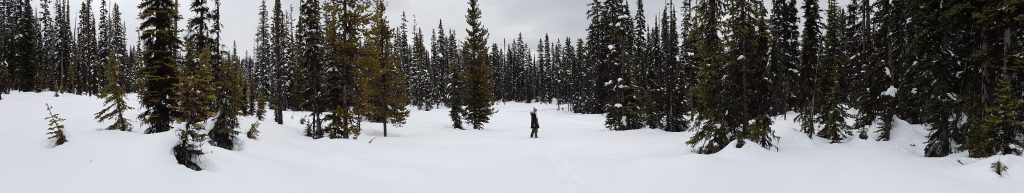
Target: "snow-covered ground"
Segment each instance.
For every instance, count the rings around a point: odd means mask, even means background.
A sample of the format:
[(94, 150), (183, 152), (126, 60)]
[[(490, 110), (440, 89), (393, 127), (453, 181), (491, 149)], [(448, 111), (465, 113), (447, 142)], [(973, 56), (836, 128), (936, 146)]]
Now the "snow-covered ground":
[[(242, 151), (229, 151), (206, 145), (203, 165), (207, 170), (195, 172), (176, 164), (170, 150), (176, 141), (176, 132), (148, 135), (142, 134), (137, 124), (135, 132), (100, 131), (107, 125), (95, 122), (93, 115), (102, 105), (100, 100), (87, 96), (63, 95), (56, 99), (52, 93), (11, 93), (0, 101), (0, 193), (54, 192), (175, 193), (227, 192), (266, 193), (300, 192), (304, 193), (337, 192), (458, 192), (477, 193), (506, 192), (511, 193), (534, 192), (640, 193), (649, 192), (738, 192), (837, 193), (848, 192), (1007, 193), (1024, 191), (1024, 157), (1006, 156), (984, 159), (970, 159), (960, 154), (945, 158), (921, 157), (925, 132), (921, 126), (898, 123), (891, 142), (853, 140), (844, 144), (829, 144), (821, 140), (810, 140), (796, 130), (797, 123), (779, 117), (774, 127), (781, 138), (778, 153), (750, 145), (743, 149), (729, 148), (715, 155), (696, 155), (684, 142), (692, 133), (667, 133), (655, 130), (617, 132), (605, 130), (602, 115), (582, 115), (559, 111), (555, 105), (501, 103), (486, 130), (453, 130), (446, 110), (414, 111), (405, 127), (389, 127), (389, 138), (383, 138), (380, 124), (364, 123), (364, 134), (357, 140), (315, 140), (302, 136), (298, 118), (306, 114), (287, 112), (285, 126), (263, 121), (259, 140), (243, 139)], [(65, 118), (69, 143), (55, 148), (47, 141), (44, 103), (54, 104), (54, 110)], [(538, 107), (541, 128), (540, 139), (529, 139), (529, 109)], [(998, 177), (988, 168), (996, 159), (1007, 163), (1010, 170), (1006, 177)], [(244, 117), (242, 127), (246, 129), (256, 119)], [(137, 108), (129, 113), (132, 119), (140, 112)]]

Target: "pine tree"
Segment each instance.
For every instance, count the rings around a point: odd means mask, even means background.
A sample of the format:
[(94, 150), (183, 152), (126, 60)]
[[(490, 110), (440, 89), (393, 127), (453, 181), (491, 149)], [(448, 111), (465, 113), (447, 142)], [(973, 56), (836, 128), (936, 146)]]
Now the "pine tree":
[(280, 0), (275, 0), (273, 12), (273, 23), (271, 29), (271, 46), (269, 55), (271, 56), (269, 63), (272, 69), (271, 78), (272, 84), (269, 86), (271, 107), (274, 111), (274, 121), (279, 124), (283, 124), (283, 111), (285, 104), (286, 96), (284, 96), (285, 88), (286, 68), (285, 63), (285, 54), (287, 35), (285, 20), (282, 9)]
[(867, 51), (863, 64), (863, 71), (859, 76), (864, 88), (858, 89), (860, 93), (854, 93), (859, 99), (853, 101), (853, 105), (858, 109), (857, 122), (853, 127), (860, 129), (870, 126), (876, 122), (880, 122), (880, 127), (875, 132), (879, 134), (877, 141), (888, 141), (891, 137), (891, 132), (895, 116), (896, 104), (895, 96), (897, 91), (895, 80), (895, 65), (900, 44), (903, 38), (894, 33), (902, 25), (897, 21), (893, 5), (887, 0), (881, 0), (875, 2), (872, 6), (873, 11), (870, 19), (862, 19), (867, 22), (872, 33), (862, 38), (871, 38), (862, 46), (874, 51)]
[(771, 17), (769, 21), (770, 32), (772, 36), (770, 42), (769, 78), (772, 82), (772, 87), (778, 89), (772, 95), (771, 102), (773, 115), (781, 115), (793, 109), (796, 104), (792, 104), (794, 96), (793, 92), (799, 89), (797, 79), (799, 74), (795, 72), (800, 63), (799, 57), (800, 53), (798, 40), (799, 34), (797, 23), (799, 19), (797, 15), (796, 0), (772, 0), (772, 6)]
[[(980, 48), (974, 51), (971, 57), (976, 60), (995, 82), (991, 98), (991, 102), (985, 103), (983, 113), (977, 126), (967, 130), (966, 139), (960, 149), (968, 151), (971, 157), (980, 158), (989, 157), (995, 155), (1020, 155), (1024, 146), (1024, 114), (1018, 110), (1024, 109), (1024, 90), (1019, 83), (1024, 77), (1024, 51), (1021, 51), (1024, 31), (1019, 24), (1024, 18), (1019, 17), (1024, 11), (1024, 3), (1009, 1), (980, 1), (975, 4), (982, 8), (973, 13), (973, 20), (982, 40)], [(982, 88), (982, 93), (989, 92)]]
[(404, 74), (398, 65), (399, 59), (395, 54), (392, 42), (392, 33), (385, 15), (386, 6), (383, 0), (373, 0), (374, 8), (369, 17), (370, 28), (366, 36), (366, 43), (363, 48), (362, 61), (363, 73), (358, 81), (360, 86), (359, 100), (361, 100), (358, 112), (366, 116), (369, 121), (383, 123), (384, 135), (387, 138), (387, 124), (403, 125), (410, 112), (406, 109), (408, 98), (405, 93), (406, 83)]
[(122, 13), (118, 4), (114, 3), (110, 17), (110, 38), (109, 47), (111, 54), (109, 55), (114, 55), (122, 67), (116, 80), (126, 92), (137, 92), (135, 84), (137, 66), (134, 65), (135, 57), (131, 57), (127, 49), (126, 28), (121, 17)]
[(590, 4), (591, 9), (588, 13), (591, 23), (588, 29), (588, 40), (590, 56), (589, 60), (596, 65), (596, 71), (595, 90), (596, 102), (603, 103), (603, 109), (607, 112), (605, 126), (612, 130), (625, 130), (638, 129), (641, 125), (642, 120), (639, 116), (637, 99), (633, 92), (636, 88), (637, 68), (634, 62), (628, 57), (633, 50), (630, 36), (633, 30), (627, 5), (622, 0), (610, 0), (601, 2), (595, 1)]
[(146, 133), (156, 133), (169, 131), (171, 127), (172, 116), (175, 114), (169, 105), (178, 103), (171, 98), (174, 92), (173, 86), (178, 84), (178, 74), (176, 53), (180, 42), (177, 36), (176, 25), (178, 20), (177, 3), (171, 0), (144, 0), (139, 6), (142, 11), (139, 15), (139, 19), (143, 21), (140, 30), (140, 37), (144, 43), (143, 60), (145, 66), (142, 71), (145, 86), (140, 95), (142, 106), (147, 109), (140, 115), (140, 120), (150, 126), (146, 129)]
[(75, 55), (77, 69), (79, 80), (78, 85), (79, 91), (89, 94), (95, 94), (99, 85), (99, 76), (100, 72), (99, 63), (97, 36), (94, 18), (92, 12), (91, 6), (92, 0), (86, 0), (82, 2), (79, 17), (77, 45)]
[(723, 73), (721, 69), (726, 61), (725, 56), (721, 54), (724, 50), (722, 37), (718, 36), (722, 26), (720, 19), (724, 13), (719, 12), (725, 7), (722, 1), (716, 0), (700, 0), (694, 8), (694, 27), (687, 36), (696, 46), (694, 50), (693, 62), (697, 65), (697, 82), (689, 91), (693, 97), (694, 111), (696, 115), (694, 119), (696, 132), (686, 143), (696, 148), (698, 153), (711, 154), (719, 151), (727, 146), (731, 141), (726, 130), (716, 127), (716, 125), (725, 122), (725, 115), (714, 105), (728, 102), (716, 92), (723, 90), (722, 85), (718, 83), (718, 79)]
[[(956, 152), (958, 143), (963, 143), (964, 131), (977, 120), (975, 112), (968, 112), (965, 110), (977, 110), (978, 103), (983, 102), (978, 97), (987, 87), (979, 87), (979, 81), (962, 81), (966, 80), (977, 80), (983, 78), (977, 69), (981, 65), (973, 65), (975, 61), (968, 60), (967, 53), (977, 48), (968, 45), (975, 45), (973, 38), (969, 38), (970, 14), (961, 9), (951, 9), (951, 4), (964, 2), (913, 1), (905, 1), (907, 7), (911, 7), (908, 14), (913, 18), (905, 24), (908, 31), (908, 53), (910, 58), (907, 64), (902, 64), (899, 75), (901, 80), (897, 97), (901, 104), (900, 117), (905, 117), (912, 122), (929, 124), (930, 135), (924, 151), (926, 157), (943, 157)], [(965, 86), (971, 88), (968, 93), (960, 92)], [(907, 113), (904, 108), (918, 109)], [(954, 36), (953, 30), (962, 34)], [(949, 42), (958, 42), (950, 45)]]
[[(11, 24), (14, 17), (0, 17), (0, 101), (2, 98), (3, 94), (7, 94), (9, 91), (8, 81), (11, 79), (8, 70), (10, 67), (9, 51), (10, 53), (9, 45), (13, 35)], [(9, 15), (15, 7), (11, 4), (15, 1), (8, 0), (0, 1), (0, 14)]]
[(108, 5), (106, 0), (100, 0), (99, 11), (96, 17), (98, 17), (96, 22), (96, 53), (97, 55), (95, 59), (98, 64), (96, 66), (100, 67), (96, 73), (98, 86), (102, 87), (105, 83), (105, 79), (104, 75), (99, 73), (105, 73), (106, 69), (101, 69), (107, 65), (105, 65), (107, 58), (111, 53), (111, 43), (112, 39), (111, 35), (112, 27), (109, 15)]
[(424, 38), (422, 29), (415, 27), (416, 31), (413, 38), (413, 55), (412, 59), (413, 73), (409, 75), (410, 82), (416, 82), (409, 86), (412, 88), (410, 102), (422, 110), (430, 111), (433, 107), (435, 103), (432, 97), (433, 86), (434, 80), (432, 79), (434, 69), (432, 68), (430, 55), (424, 44)]
[[(681, 34), (678, 28), (679, 22), (677, 18), (678, 13), (673, 2), (668, 2), (662, 15), (662, 24), (661, 37), (662, 59), (666, 66), (662, 75), (667, 78), (664, 85), (666, 103), (665, 112), (665, 131), (674, 132), (680, 132), (688, 130), (690, 126), (690, 120), (686, 116), (691, 109), (688, 103), (688, 98), (687, 89), (690, 83), (689, 79), (693, 77), (692, 71), (696, 71), (688, 63), (687, 55), (683, 54), (693, 51), (680, 45)], [(683, 7), (684, 20), (682, 24), (686, 28), (690, 28), (689, 15), (690, 6), (689, 1), (685, 1)], [(683, 35), (688, 32), (684, 28)]]
[(365, 15), (370, 5), (362, 1), (350, 0), (333, 0), (325, 3), (325, 24), (324, 33), (327, 53), (333, 53), (326, 56), (325, 76), (327, 80), (335, 81), (326, 88), (325, 96), (330, 96), (324, 99), (331, 113), (324, 118), (330, 122), (325, 129), (328, 138), (357, 138), (361, 131), (357, 114), (355, 113), (357, 90), (356, 78), (358, 69), (357, 60), (360, 55), (360, 44), (364, 26), (368, 21)]
[(216, 92), (213, 81), (213, 74), (211, 66), (212, 60), (212, 53), (209, 48), (205, 48), (196, 55), (189, 59), (197, 62), (182, 71), (187, 75), (181, 78), (181, 81), (174, 85), (174, 95), (172, 96), (176, 102), (170, 107), (180, 114), (175, 116), (175, 120), (185, 124), (185, 128), (179, 134), (179, 144), (172, 149), (178, 162), (178, 163), (191, 169), (198, 171), (202, 170), (198, 163), (199, 156), (203, 155), (201, 144), (207, 137), (199, 132), (205, 129), (205, 121), (216, 114), (212, 106), (216, 99)]
[(128, 120), (124, 116), (125, 110), (134, 109), (126, 104), (125, 97), (125, 91), (117, 80), (121, 71), (121, 63), (116, 55), (107, 55), (107, 63), (105, 67), (105, 85), (100, 90), (99, 97), (104, 99), (105, 108), (95, 114), (95, 118), (99, 122), (103, 122), (109, 120), (114, 120), (114, 123), (106, 128), (106, 130), (131, 131), (132, 127)]
[(320, 138), (324, 136), (324, 130), (322, 122), (322, 115), (325, 109), (322, 93), (326, 84), (322, 72), (324, 71), (323, 54), (324, 37), (320, 22), (321, 11), (319, 1), (309, 1), (303, 1), (300, 7), (299, 29), (297, 36), (302, 45), (299, 50), (299, 55), (297, 63), (303, 74), (295, 77), (303, 80), (303, 85), (294, 85), (301, 88), (301, 107), (311, 111), (312, 120), (306, 130), (306, 135), (315, 138)]
[[(252, 67), (253, 90), (255, 99), (258, 102), (266, 102), (266, 96), (269, 94), (271, 66), (271, 33), (269, 29), (271, 24), (269, 24), (266, 0), (262, 0), (259, 11), (259, 23), (256, 31), (256, 46), (253, 51), (255, 56)], [(261, 120), (265, 113), (266, 109), (261, 107), (257, 107), (256, 114)]]
[(9, 37), (9, 46), (7, 66), (9, 75), (8, 79), (10, 87), (23, 91), (40, 91), (38, 79), (39, 69), (40, 65), (37, 57), (39, 49), (39, 29), (29, 0), (22, 0), (14, 3), (15, 8), (7, 8), (15, 10), (12, 17), (14, 21), (7, 27), (12, 27), (13, 37)]
[(998, 86), (996, 91), (994, 104), (987, 109), (988, 116), (985, 117), (979, 129), (970, 131), (965, 147), (969, 152), (971, 157), (981, 158), (988, 157), (999, 154), (1007, 154), (1020, 155), (1022, 150), (1016, 147), (1024, 147), (1024, 140), (1021, 139), (1024, 132), (1024, 120), (1017, 110), (1024, 106), (1024, 102), (1019, 96), (1018, 86), (1013, 86), (1011, 74), (1002, 74), (999, 79)]
[(37, 19), (40, 31), (40, 37), (38, 41), (39, 49), (39, 54), (36, 56), (39, 63), (38, 80), (39, 84), (41, 90), (45, 89), (46, 90), (54, 91), (56, 96), (58, 93), (57, 86), (59, 74), (55, 73), (59, 68), (56, 64), (56, 60), (53, 56), (57, 50), (57, 30), (50, 8), (51, 0), (40, 0), (40, 17)]
[(818, 72), (820, 47), (820, 9), (817, 0), (805, 0), (803, 4), (804, 22), (801, 35), (800, 64), (798, 68), (799, 73), (797, 82), (800, 89), (796, 91), (796, 103), (799, 107), (799, 114), (797, 119), (801, 124), (801, 129), (809, 138), (814, 136), (815, 130), (814, 124), (817, 113), (815, 107), (818, 99), (815, 97), (817, 90), (816, 80), (819, 76)]
[(814, 97), (816, 100), (813, 107), (818, 116), (815, 122), (822, 125), (822, 129), (818, 134), (818, 136), (829, 140), (833, 143), (840, 143), (850, 135), (850, 126), (845, 123), (845, 118), (849, 117), (844, 106), (844, 97), (843, 88), (840, 82), (843, 82), (842, 73), (842, 66), (849, 62), (849, 58), (843, 51), (843, 39), (845, 23), (844, 18), (845, 13), (839, 7), (834, 0), (829, 0), (827, 13), (828, 21), (823, 45), (822, 60), (817, 71), (819, 75), (815, 81), (818, 95)]
[(65, 119), (61, 118), (59, 114), (54, 114), (52, 110), (52, 106), (46, 103), (47, 110), (50, 115), (44, 119), (48, 121), (49, 128), (48, 129), (49, 132), (47, 134), (52, 135), (47, 139), (53, 139), (56, 146), (62, 145), (68, 142), (64, 132), (65, 126), (61, 122), (65, 121)]
[(56, 37), (57, 43), (53, 44), (56, 46), (55, 57), (55, 65), (59, 68), (56, 72), (60, 78), (57, 90), (60, 92), (69, 92), (78, 93), (76, 85), (79, 81), (77, 69), (74, 62), (75, 55), (73, 49), (76, 43), (71, 30), (69, 5), (67, 0), (58, 0), (55, 4), (55, 23), (57, 32)]
[(492, 107), (495, 97), (493, 93), (492, 70), (487, 63), (488, 59), (487, 42), (488, 30), (484, 28), (480, 21), (482, 13), (478, 5), (478, 0), (470, 0), (467, 16), (467, 22), (469, 26), (467, 30), (467, 39), (464, 44), (463, 55), (465, 63), (466, 69), (461, 76), (465, 83), (463, 92), (467, 111), (466, 118), (475, 129), (483, 129), (483, 125), (489, 122), (491, 115), (495, 113)]

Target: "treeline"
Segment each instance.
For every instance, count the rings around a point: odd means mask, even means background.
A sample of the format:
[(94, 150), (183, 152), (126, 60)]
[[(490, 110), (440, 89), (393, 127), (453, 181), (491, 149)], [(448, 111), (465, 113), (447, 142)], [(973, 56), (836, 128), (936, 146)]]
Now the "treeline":
[(72, 20), (68, 0), (40, 0), (38, 12), (34, 11), (30, 0), (1, 0), (0, 5), (0, 13), (3, 17), (0, 21), (0, 47), (2, 59), (0, 71), (0, 90), (5, 93), (10, 90), (33, 91), (55, 91), (59, 93), (98, 94), (101, 86), (105, 84), (104, 73), (108, 56), (123, 64), (121, 76), (117, 80), (120, 84), (125, 85), (129, 92), (137, 92), (140, 84), (138, 72), (141, 67), (138, 58), (141, 52), (137, 46), (128, 47), (125, 34), (126, 30), (119, 5), (101, 0), (98, 15), (92, 12), (92, 0), (82, 2), (77, 25), (70, 24)]
[[(399, 26), (389, 27), (384, 0), (303, 0), (296, 15), (275, 0), (273, 5), (261, 4), (254, 48), (245, 57), (225, 50), (220, 41), (219, 0), (212, 10), (205, 0), (193, 0), (187, 29), (178, 30), (177, 2), (170, 0), (143, 0), (141, 45), (127, 48), (117, 4), (111, 13), (100, 11), (98, 33), (85, 1), (76, 32), (71, 32), (66, 1), (58, 0), (51, 20), (47, 0), (42, 1), (43, 12), (36, 14), (26, 0), (2, 0), (3, 48), (0, 90), (51, 91), (96, 94), (113, 79), (128, 92), (139, 92), (145, 109), (142, 119), (149, 133), (168, 131), (172, 122), (187, 123), (186, 131), (200, 130), (191, 127), (212, 118), (218, 122), (208, 134), (213, 144), (230, 149), (237, 125), (236, 115), (264, 116), (264, 105), (272, 109), (275, 122), (283, 123), (283, 110), (311, 111), (304, 119), (307, 137), (357, 138), (363, 121), (402, 125), (408, 114), (406, 106), (429, 110), (447, 106), (455, 128), (481, 129), (494, 111), (490, 104), (500, 101), (554, 103), (573, 113), (605, 114), (608, 130), (660, 129), (671, 132), (696, 132), (687, 142), (701, 153), (716, 153), (734, 142), (737, 147), (752, 143), (765, 148), (776, 148), (772, 118), (794, 112), (806, 136), (840, 143), (856, 138), (889, 141), (895, 118), (930, 127), (925, 156), (938, 157), (964, 151), (975, 157), (1020, 153), (1024, 142), (1024, 25), (1024, 1), (855, 0), (845, 6), (829, 0), (823, 9), (816, 0), (774, 0), (768, 11), (761, 0), (684, 0), (667, 2), (656, 18), (646, 18), (642, 0), (631, 10), (627, 0), (594, 0), (587, 4), (588, 32), (586, 39), (544, 37), (531, 47), (523, 37), (487, 44), (488, 33), (479, 20), (481, 14), (475, 0), (469, 2), (467, 31), (450, 30), (441, 23), (427, 35), (415, 20), (411, 28), (404, 13)], [(193, 132), (182, 132), (182, 154), (189, 155), (206, 136)], [(114, 79), (104, 78), (107, 58), (123, 65)], [(466, 39), (455, 38), (458, 33), (466, 33)]]
[[(898, 117), (911, 123), (928, 125), (930, 132), (924, 154), (935, 158), (966, 150), (973, 158), (1004, 154), (1020, 154), (1024, 138), (1024, 100), (1024, 27), (1024, 1), (954, 1), (902, 0), (854, 1), (844, 7), (831, 0), (821, 9), (817, 0), (805, 0), (798, 9), (796, 0), (773, 0), (770, 13), (759, 0), (684, 0), (680, 7), (668, 2), (653, 27), (648, 27), (642, 8), (633, 17), (625, 0), (594, 1), (589, 3), (588, 17), (591, 21), (585, 45), (577, 46), (577, 54), (566, 54), (562, 51), (549, 52), (544, 42), (534, 63), (543, 73), (541, 80), (552, 79), (551, 85), (570, 85), (570, 91), (557, 97), (570, 103), (574, 112), (607, 113), (606, 127), (613, 130), (627, 130), (645, 127), (676, 131), (692, 131), (696, 134), (687, 142), (701, 153), (716, 153), (733, 142), (738, 146), (754, 143), (765, 148), (773, 148), (778, 139), (771, 128), (772, 118), (794, 111), (808, 138), (820, 137), (837, 144), (853, 138), (868, 139), (870, 131), (878, 133), (876, 141), (890, 140), (894, 119)], [(565, 75), (559, 70), (544, 72), (549, 61), (555, 61), (553, 69), (572, 69)], [(856, 124), (847, 124), (846, 119), (856, 119)], [(638, 0), (636, 7), (643, 8), (642, 1)], [(562, 45), (567, 51), (574, 47)]]

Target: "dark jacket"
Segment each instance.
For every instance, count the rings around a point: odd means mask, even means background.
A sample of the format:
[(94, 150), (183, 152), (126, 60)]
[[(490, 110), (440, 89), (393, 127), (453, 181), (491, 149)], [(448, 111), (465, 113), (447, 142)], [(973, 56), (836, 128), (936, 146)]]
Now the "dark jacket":
[(534, 129), (538, 129), (539, 127), (537, 115), (535, 113), (531, 113), (531, 128)]

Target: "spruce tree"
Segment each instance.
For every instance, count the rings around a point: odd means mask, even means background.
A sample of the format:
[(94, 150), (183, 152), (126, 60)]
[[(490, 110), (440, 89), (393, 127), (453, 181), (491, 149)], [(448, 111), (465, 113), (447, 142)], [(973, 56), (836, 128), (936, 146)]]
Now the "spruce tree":
[(1004, 73), (998, 80), (994, 104), (987, 109), (988, 116), (985, 117), (979, 129), (970, 131), (965, 146), (971, 157), (980, 158), (989, 157), (995, 155), (1020, 155), (1022, 150), (1017, 147), (1024, 147), (1024, 140), (1021, 139), (1024, 132), (1024, 118), (1018, 110), (1024, 106), (1024, 102), (1019, 96), (1020, 89), (1012, 83), (1012, 75), (1008, 73)]
[(793, 93), (799, 89), (797, 68), (800, 63), (799, 57), (800, 53), (798, 40), (799, 34), (797, 23), (799, 19), (795, 0), (772, 0), (772, 14), (769, 21), (769, 28), (771, 35), (770, 43), (769, 78), (771, 81), (771, 87), (777, 89), (772, 95), (770, 102), (773, 115), (781, 115), (793, 109), (795, 104), (792, 104), (794, 96)]
[(198, 163), (199, 156), (203, 155), (201, 144), (208, 137), (200, 132), (205, 129), (205, 124), (206, 120), (214, 116), (215, 112), (212, 106), (216, 99), (216, 91), (214, 85), (212, 67), (210, 66), (212, 62), (212, 54), (209, 48), (200, 50), (199, 54), (187, 59), (197, 62), (183, 70), (185, 74), (178, 83), (174, 85), (174, 91), (173, 97), (176, 103), (171, 106), (178, 114), (175, 118), (176, 121), (185, 124), (185, 128), (179, 134), (179, 142), (173, 149), (174, 154), (179, 164), (196, 171), (202, 170)]
[(41, 36), (38, 41), (39, 49), (39, 53), (36, 57), (40, 65), (38, 75), (39, 77), (37, 81), (41, 87), (39, 89), (43, 90), (43, 89), (55, 92), (55, 95), (59, 95), (57, 89), (59, 74), (55, 73), (59, 68), (56, 64), (56, 58), (54, 56), (57, 50), (57, 30), (50, 8), (51, 0), (40, 0), (40, 17), (37, 18)]
[[(678, 21), (676, 8), (674, 3), (668, 2), (662, 15), (662, 27), (660, 40), (661, 42), (662, 54), (661, 58), (666, 65), (663, 70), (662, 74), (666, 79), (664, 82), (665, 97), (663, 98), (666, 102), (664, 110), (665, 112), (665, 131), (674, 132), (680, 132), (688, 130), (690, 126), (690, 121), (687, 116), (691, 109), (688, 103), (687, 90), (689, 83), (688, 79), (692, 78), (694, 69), (688, 63), (688, 55), (692, 50), (688, 49), (690, 45), (681, 46), (679, 41), (687, 31), (683, 29), (682, 34), (679, 30), (680, 21)], [(682, 24), (687, 28), (691, 27), (689, 21), (689, 14), (690, 6), (689, 1), (686, 1), (683, 6), (684, 19)]]
[[(966, 10), (953, 8), (952, 4), (965, 2), (905, 1), (907, 7), (912, 7), (908, 12), (913, 19), (906, 23), (909, 34), (907, 51), (911, 62), (900, 68), (907, 68), (900, 75), (900, 90), (897, 94), (898, 99), (903, 107), (916, 105), (917, 112), (901, 112), (901, 117), (906, 117), (913, 122), (928, 124), (930, 132), (924, 152), (926, 157), (943, 157), (956, 152), (958, 144), (964, 143), (964, 131), (977, 124), (980, 104), (985, 100), (978, 100), (986, 94), (987, 85), (978, 85), (982, 81), (962, 81), (966, 80), (978, 80), (984, 78), (978, 67), (967, 55), (975, 49), (975, 40), (970, 32), (971, 14)], [(953, 45), (948, 42), (958, 42)]]
[(271, 29), (271, 46), (269, 55), (271, 56), (269, 64), (272, 70), (270, 79), (272, 83), (269, 87), (271, 107), (274, 111), (274, 121), (279, 124), (283, 124), (283, 110), (285, 107), (286, 96), (284, 96), (285, 89), (284, 86), (286, 76), (285, 55), (287, 36), (285, 20), (282, 9), (280, 0), (275, 0), (273, 12), (273, 23)]
[(605, 126), (611, 130), (626, 130), (637, 129), (641, 126), (642, 120), (639, 116), (639, 112), (636, 95), (632, 94), (636, 89), (635, 81), (638, 76), (638, 66), (628, 57), (633, 50), (631, 36), (633, 30), (628, 8), (623, 0), (609, 0), (604, 2), (595, 1), (590, 4), (591, 8), (588, 13), (591, 23), (588, 29), (588, 40), (590, 56), (589, 62), (596, 64), (596, 76), (594, 93), (598, 102), (606, 114)]
[(478, 0), (470, 0), (467, 12), (467, 22), (469, 26), (467, 30), (467, 39), (464, 44), (463, 55), (465, 63), (466, 69), (461, 76), (465, 83), (463, 92), (467, 111), (466, 118), (474, 129), (483, 129), (483, 125), (489, 122), (491, 115), (495, 113), (492, 107), (495, 97), (493, 93), (492, 70), (487, 63), (488, 59), (487, 43), (488, 31), (481, 23), (480, 20), (482, 13), (478, 5)]
[(895, 96), (897, 91), (895, 68), (899, 46), (903, 38), (894, 33), (902, 26), (895, 14), (894, 6), (887, 0), (880, 0), (873, 3), (872, 7), (875, 11), (867, 21), (873, 33), (864, 38), (871, 38), (870, 45), (866, 45), (867, 49), (874, 50), (868, 52), (870, 58), (865, 58), (863, 64), (863, 71), (859, 77), (864, 87), (854, 94), (858, 96), (858, 100), (853, 100), (854, 105), (858, 110), (857, 121), (853, 128), (864, 129), (878, 121), (881, 125), (875, 132), (879, 134), (877, 141), (888, 141), (891, 137), (891, 133), (895, 116), (896, 104)]
[(820, 9), (817, 0), (805, 0), (803, 4), (804, 22), (801, 35), (801, 48), (799, 57), (800, 63), (798, 70), (799, 73), (797, 82), (800, 89), (796, 91), (796, 105), (799, 105), (797, 121), (801, 122), (801, 129), (809, 138), (814, 136), (815, 130), (814, 125), (817, 113), (815, 107), (818, 99), (815, 97), (817, 90), (816, 80), (820, 74), (818, 74), (820, 47)]
[(723, 38), (719, 36), (722, 26), (720, 19), (724, 13), (719, 12), (725, 7), (721, 0), (700, 0), (694, 8), (694, 27), (687, 36), (695, 45), (693, 60), (697, 67), (697, 82), (689, 91), (693, 97), (696, 133), (686, 143), (696, 148), (698, 153), (710, 154), (718, 152), (731, 142), (728, 131), (721, 129), (716, 125), (726, 122), (725, 115), (715, 105), (729, 102), (717, 92), (724, 90), (718, 80), (723, 74), (721, 67), (725, 65), (726, 59), (723, 53)]
[[(268, 18), (269, 15), (267, 9), (266, 0), (262, 0), (261, 3), (258, 16), (259, 18), (259, 23), (256, 30), (256, 36), (255, 41), (256, 45), (253, 51), (255, 56), (252, 67), (253, 90), (255, 99), (258, 102), (266, 102), (266, 96), (269, 94), (271, 66), (271, 39), (270, 24)], [(258, 107), (256, 110), (256, 115), (262, 120), (266, 110)], [(261, 99), (258, 97), (264, 97)]]
[(99, 85), (100, 72), (99, 63), (97, 36), (94, 18), (92, 12), (91, 6), (92, 0), (86, 0), (82, 2), (79, 17), (77, 45), (75, 55), (76, 63), (79, 79), (78, 91), (90, 94), (95, 94)]
[(140, 94), (141, 103), (145, 110), (140, 116), (140, 120), (150, 127), (146, 128), (146, 133), (157, 133), (171, 130), (171, 122), (174, 115), (173, 110), (169, 105), (178, 103), (172, 99), (173, 87), (178, 84), (177, 53), (180, 42), (177, 35), (176, 25), (178, 20), (177, 3), (171, 0), (143, 0), (139, 6), (142, 11), (139, 15), (139, 19), (143, 21), (140, 27), (140, 37), (144, 43), (143, 62), (145, 66), (142, 71), (144, 79), (144, 88)]
[(112, 81), (117, 81), (125, 92), (137, 92), (135, 81), (137, 65), (134, 65), (136, 59), (129, 54), (126, 36), (126, 28), (121, 16), (122, 16), (119, 5), (114, 2), (110, 17), (110, 34), (111, 38), (109, 43), (110, 55), (114, 55), (120, 64), (122, 66), (117, 78)]
[(434, 80), (432, 78), (433, 70), (431, 63), (431, 58), (424, 44), (423, 30), (417, 27), (413, 37), (413, 43), (412, 47), (413, 51), (412, 62), (413, 73), (409, 75), (410, 82), (414, 82), (413, 84), (408, 86), (413, 90), (410, 94), (410, 103), (415, 106), (423, 110), (429, 111), (433, 109), (435, 102), (432, 97), (433, 87)]
[(78, 75), (74, 60), (75, 55), (73, 51), (76, 43), (71, 30), (70, 19), (69, 5), (67, 0), (57, 0), (55, 3), (55, 15), (56, 35), (55, 39), (57, 40), (54, 56), (55, 60), (55, 64), (58, 68), (56, 72), (60, 78), (57, 90), (60, 92), (77, 92)]
[(52, 106), (46, 103), (46, 108), (49, 114), (50, 115), (44, 119), (48, 121), (49, 128), (48, 129), (50, 137), (47, 139), (53, 139), (56, 146), (62, 145), (68, 141), (64, 132), (65, 126), (61, 122), (65, 121), (65, 119), (61, 118), (59, 114), (54, 114), (52, 110)]
[(310, 111), (312, 120), (307, 126), (306, 131), (307, 136), (315, 138), (320, 138), (324, 136), (324, 130), (322, 122), (322, 114), (326, 110), (323, 99), (322, 93), (326, 84), (324, 79), (323, 70), (324, 72), (323, 53), (324, 37), (320, 22), (321, 11), (319, 2), (314, 0), (302, 1), (300, 8), (299, 28), (297, 35), (302, 46), (299, 49), (297, 65), (302, 70), (303, 75), (294, 77), (303, 79), (303, 85), (293, 85), (301, 88), (301, 107)]
[(125, 91), (122, 86), (117, 80), (121, 71), (121, 63), (117, 55), (108, 55), (106, 60), (104, 85), (100, 90), (99, 97), (104, 99), (106, 107), (95, 114), (95, 119), (101, 123), (108, 120), (112, 120), (115, 122), (107, 127), (106, 130), (131, 131), (132, 127), (128, 120), (124, 116), (125, 110), (134, 109), (126, 104), (125, 97)]
[(822, 125), (822, 129), (818, 134), (818, 136), (829, 140), (833, 143), (840, 143), (850, 135), (850, 126), (846, 124), (845, 119), (849, 116), (843, 103), (845, 95), (841, 84), (843, 81), (843, 65), (849, 62), (849, 58), (843, 51), (843, 39), (845, 22), (844, 13), (834, 0), (829, 0), (827, 13), (828, 19), (823, 45), (822, 60), (817, 71), (819, 75), (815, 81), (816, 85), (817, 95), (813, 98), (817, 99), (813, 107), (818, 116), (815, 122)]
[(358, 116), (355, 112), (357, 91), (356, 77), (359, 70), (357, 60), (360, 55), (360, 42), (362, 41), (363, 27), (367, 23), (366, 14), (369, 4), (354, 0), (333, 0), (325, 3), (325, 22), (324, 33), (327, 53), (333, 53), (326, 56), (325, 72), (326, 80), (334, 81), (326, 89), (325, 96), (330, 97), (325, 99), (330, 114), (326, 115), (325, 119), (330, 122), (325, 129), (326, 135), (330, 138), (357, 138), (361, 130), (358, 120)]
[(410, 111), (406, 110), (408, 98), (405, 92), (405, 75), (399, 67), (399, 58), (393, 50), (392, 33), (385, 15), (386, 6), (383, 0), (374, 0), (374, 9), (368, 18), (370, 26), (366, 39), (361, 60), (364, 72), (362, 75), (359, 98), (364, 101), (360, 102), (359, 112), (367, 117), (369, 121), (382, 123), (385, 137), (387, 137), (387, 124), (403, 125)]
[(7, 26), (12, 28), (13, 37), (9, 37), (8, 53), (7, 58), (7, 66), (9, 75), (8, 80), (11, 87), (20, 91), (33, 92), (41, 91), (38, 87), (39, 71), (40, 64), (37, 57), (39, 49), (39, 29), (29, 0), (20, 0), (14, 3), (13, 8), (7, 8), (15, 11), (10, 17), (14, 20)]

